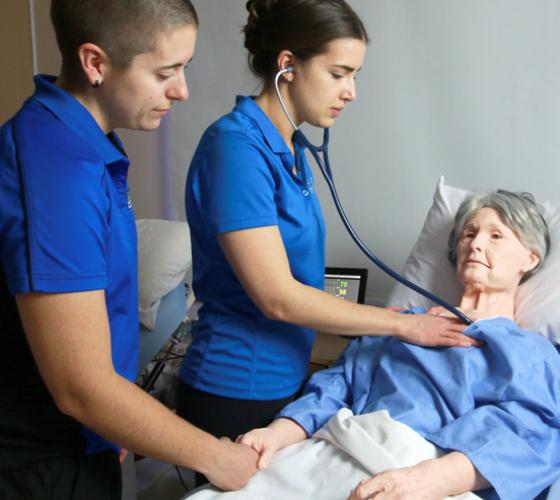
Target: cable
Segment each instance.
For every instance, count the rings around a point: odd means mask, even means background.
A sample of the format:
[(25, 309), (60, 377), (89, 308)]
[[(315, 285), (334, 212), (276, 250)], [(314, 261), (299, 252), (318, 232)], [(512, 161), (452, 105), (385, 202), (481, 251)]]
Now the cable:
[(190, 489), (186, 484), (183, 477), (181, 472), (179, 466), (176, 465), (174, 466), (179, 479), (182, 485), (186, 492), (189, 492), (190, 490)]

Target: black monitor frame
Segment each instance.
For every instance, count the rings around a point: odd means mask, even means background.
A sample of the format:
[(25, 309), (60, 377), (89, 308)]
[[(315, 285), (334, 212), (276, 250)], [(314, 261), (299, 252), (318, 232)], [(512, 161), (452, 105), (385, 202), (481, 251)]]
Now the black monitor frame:
[(336, 267), (325, 267), (325, 277), (331, 276), (339, 277), (344, 276), (359, 277), (358, 304), (364, 304), (365, 302), (366, 289), (367, 285), (368, 269), (364, 268)]

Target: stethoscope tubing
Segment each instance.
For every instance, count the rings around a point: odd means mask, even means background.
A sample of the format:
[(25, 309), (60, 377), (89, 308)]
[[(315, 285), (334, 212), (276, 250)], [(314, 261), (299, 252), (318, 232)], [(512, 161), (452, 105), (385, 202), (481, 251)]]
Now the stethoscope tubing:
[[(329, 128), (324, 128), (323, 143), (319, 146), (313, 145), (296, 125), (292, 119), (286, 107), (280, 92), (278, 84), (279, 77), (284, 73), (291, 70), (283, 69), (276, 74), (275, 81), (275, 87), (276, 93), (284, 113), (294, 129), (294, 140), (300, 142), (313, 156), (328, 186), (336, 208), (339, 215), (346, 229), (355, 243), (366, 256), (379, 268), (384, 272), (397, 281), (433, 302), (441, 306), (457, 317), (468, 326), (474, 322), (461, 311), (439, 297), (409, 280), (395, 271), (387, 265), (369, 249), (355, 231), (344, 210), (335, 186), (330, 164), (328, 147), (329, 143)], [(322, 154), (323, 158), (319, 155)]]

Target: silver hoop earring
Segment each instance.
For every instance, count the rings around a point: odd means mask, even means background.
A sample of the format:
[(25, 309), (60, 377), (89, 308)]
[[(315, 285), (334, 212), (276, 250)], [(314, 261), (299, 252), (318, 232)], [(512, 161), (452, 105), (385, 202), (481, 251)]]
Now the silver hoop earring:
[(93, 88), (99, 88), (101, 86), (101, 82), (99, 80), (95, 80), (95, 81), (92, 85)]

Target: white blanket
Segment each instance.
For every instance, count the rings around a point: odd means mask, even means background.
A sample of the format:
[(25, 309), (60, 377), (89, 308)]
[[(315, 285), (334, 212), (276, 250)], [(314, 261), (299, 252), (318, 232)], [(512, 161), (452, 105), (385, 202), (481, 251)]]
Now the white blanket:
[[(355, 417), (349, 409), (342, 409), (321, 429), (312, 438), (288, 447), (276, 454), (267, 469), (256, 474), (241, 491), (224, 493), (209, 487), (188, 495), (189, 499), (202, 500), (235, 500), (239, 499), (296, 500), (308, 499), (321, 500), (342, 500), (347, 498), (352, 490), (361, 480), (388, 469), (410, 466), (424, 460), (440, 456), (442, 452), (409, 427), (392, 419), (386, 410)], [(472, 493), (451, 497), (458, 500), (474, 500), (480, 498)]]

